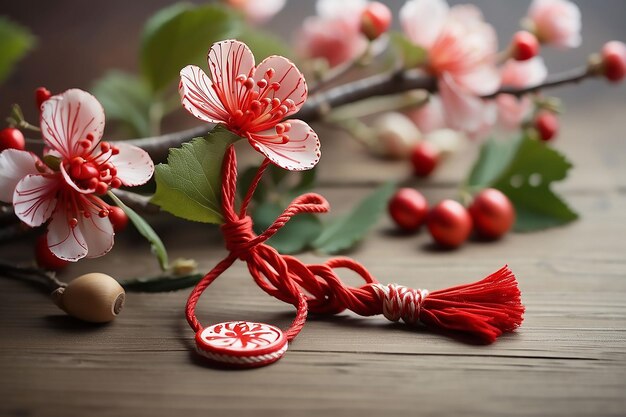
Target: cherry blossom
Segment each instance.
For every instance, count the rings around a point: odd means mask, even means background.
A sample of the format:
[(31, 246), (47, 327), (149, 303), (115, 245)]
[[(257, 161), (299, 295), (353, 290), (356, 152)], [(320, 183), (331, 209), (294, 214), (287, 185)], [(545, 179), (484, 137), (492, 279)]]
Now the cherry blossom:
[[(526, 61), (518, 61), (511, 59), (506, 62), (501, 69), (501, 81), (503, 86), (522, 88), (533, 86), (542, 83), (547, 76), (547, 69), (541, 57), (536, 57)], [(526, 96), (518, 98), (512, 95), (506, 94), (500, 94), (496, 99), (498, 107), (498, 119), (502, 127), (509, 129), (514, 129), (518, 128), (525, 118), (529, 115), (532, 110), (532, 101), (530, 97)]]
[(444, 109), (441, 101), (438, 96), (433, 95), (429, 98), (428, 102), (420, 106), (406, 112), (407, 116), (413, 121), (422, 133), (427, 134), (436, 130), (443, 129), (447, 127), (445, 119)]
[(331, 68), (357, 58), (365, 51), (368, 41), (361, 31), (361, 15), (369, 3), (364, 0), (318, 0), (316, 4), (317, 15), (306, 19), (296, 41), (298, 51), (308, 58), (324, 58)]
[(105, 254), (112, 248), (114, 232), (112, 224), (108, 217), (110, 206), (99, 197), (110, 189), (124, 186), (135, 186), (147, 182), (153, 174), (154, 166), (147, 153), (139, 148), (122, 143), (114, 145), (101, 140), (104, 127), (105, 116), (101, 104), (91, 95), (79, 89), (70, 89), (45, 101), (41, 107), (41, 131), (46, 148), (44, 162), (30, 152), (9, 149), (0, 153), (0, 200), (13, 204), (15, 213), (20, 220), (32, 228), (47, 223), (47, 243), (52, 253), (60, 259), (75, 261), (84, 257), (97, 257)]
[(227, 0), (227, 4), (243, 13), (250, 22), (257, 24), (263, 23), (270, 19), (284, 7), (286, 0), (265, 0), (261, 1), (257, 0)]
[(213, 44), (208, 55), (208, 64), (211, 76), (207, 76), (203, 70), (196, 66), (190, 65), (182, 69), (179, 90), (183, 107), (197, 118), (206, 122), (222, 124), (237, 135), (247, 138), (251, 145), (276, 165), (289, 170), (305, 170), (314, 167), (320, 159), (320, 145), (317, 135), (305, 122), (293, 119), (282, 120), (298, 111), (307, 98), (307, 87), (304, 77), (292, 62), (282, 56), (269, 56), (256, 67), (253, 54), (244, 43), (234, 40), (228, 40)]
[(495, 121), (493, 109), (478, 96), (491, 94), (497, 90), (500, 80), (495, 62), (495, 57), (497, 50), (497, 38), (494, 28), (485, 22), (479, 9), (471, 5), (462, 5), (451, 7), (443, 0), (409, 0), (400, 10), (400, 19), (407, 37), (415, 44), (425, 49), (427, 53), (426, 71), (438, 78), (438, 84), (447, 126), (473, 134), (484, 130), (487, 125)]
[(526, 24), (541, 42), (563, 48), (574, 48), (580, 46), (581, 42), (581, 15), (580, 10), (577, 5), (567, 0), (533, 0), (529, 9)]

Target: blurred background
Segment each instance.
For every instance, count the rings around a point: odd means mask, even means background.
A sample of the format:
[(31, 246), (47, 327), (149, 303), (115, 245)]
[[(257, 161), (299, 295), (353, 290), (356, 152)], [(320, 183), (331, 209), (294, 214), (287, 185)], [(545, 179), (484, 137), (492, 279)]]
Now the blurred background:
[[(33, 90), (40, 86), (45, 86), (55, 93), (71, 87), (90, 89), (95, 80), (114, 68), (135, 72), (139, 70), (138, 54), (144, 22), (158, 10), (176, 2), (163, 0), (141, 1), (113, 0), (103, 1), (61, 0), (51, 1), (23, 0), (1, 2), (0, 13), (29, 28), (37, 38), (36, 48), (27, 55), (0, 88), (0, 115), (8, 114), (11, 103), (21, 103), (29, 120), (36, 120), (37, 115), (33, 100)], [(551, 72), (581, 65), (589, 54), (598, 50), (606, 40), (626, 40), (626, 2), (622, 0), (577, 0), (583, 16), (583, 42), (581, 48), (565, 51), (547, 51), (544, 55)], [(520, 19), (525, 15), (530, 1), (476, 0), (475, 4), (481, 8), (486, 19), (497, 28), (502, 48), (518, 28)], [(624, 105), (625, 88), (609, 88), (604, 82), (590, 81), (579, 87), (564, 87), (555, 94), (562, 97), (570, 110), (602, 100), (607, 100)], [(288, 42), (292, 41), (304, 18), (314, 14), (315, 2), (308, 0), (288, 0), (286, 7), (264, 26)], [(195, 120), (178, 112), (175, 117), (166, 118), (164, 131), (195, 125)], [(382, 1), (389, 5), (396, 17), (403, 0)], [(451, 4), (466, 3), (452, 0)], [(198, 4), (207, 2), (193, 1)]]

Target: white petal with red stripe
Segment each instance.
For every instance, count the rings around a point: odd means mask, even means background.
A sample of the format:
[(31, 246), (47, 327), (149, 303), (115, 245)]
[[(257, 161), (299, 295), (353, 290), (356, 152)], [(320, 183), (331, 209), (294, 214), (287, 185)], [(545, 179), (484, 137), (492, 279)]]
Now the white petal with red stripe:
[(81, 229), (78, 225), (72, 227), (65, 207), (58, 207), (55, 211), (47, 229), (47, 240), (50, 251), (58, 258), (69, 261), (76, 261), (86, 256), (88, 252), (88, 248)]
[(236, 89), (236, 79), (239, 75), (250, 76), (255, 64), (254, 56), (246, 44), (235, 40), (225, 40), (214, 44), (209, 51), (208, 56), (208, 64), (212, 81), (219, 91), (217, 95), (221, 95), (221, 100), (230, 115), (238, 109), (237, 102), (238, 91)]
[[(309, 125), (302, 121), (298, 120), (291, 120), (282, 123), (290, 123), (290, 129), (281, 135), (277, 133), (275, 128), (270, 130), (249, 134), (249, 140), (251, 144), (255, 149), (263, 154), (275, 164), (285, 169), (295, 171), (312, 169), (320, 159), (320, 143), (317, 135)], [(283, 136), (289, 137), (287, 141), (283, 140)]]
[(306, 100), (308, 92), (306, 83), (304, 77), (295, 65), (289, 60), (280, 56), (270, 56), (260, 63), (256, 69), (254, 79), (259, 80), (264, 78), (268, 70), (273, 70), (273, 75), (268, 81), (270, 84), (276, 82), (280, 84), (280, 87), (269, 95), (269, 98), (277, 98), (282, 102), (288, 99), (293, 101), (295, 107), (290, 109), (284, 116), (287, 116), (295, 113), (299, 110)]
[(144, 150), (132, 145), (119, 142), (114, 145), (120, 150), (118, 154), (112, 156), (109, 160), (114, 166), (117, 171), (117, 176), (125, 186), (135, 186), (144, 184), (152, 177), (154, 170), (154, 165), (149, 155)]
[(32, 227), (36, 227), (42, 224), (49, 219), (56, 206), (57, 201), (56, 196), (61, 180), (59, 174), (31, 174), (21, 179), (16, 186), (13, 196), (13, 203), (15, 213), (20, 220)]
[(104, 109), (94, 96), (84, 91), (77, 89), (70, 89), (63, 93), (52, 97), (42, 104), (41, 121), (42, 134), (46, 145), (60, 153), (64, 158), (69, 159), (82, 153), (79, 142), (91, 135), (94, 145), (101, 139), (103, 133), (105, 121)]
[(30, 152), (13, 149), (8, 149), (0, 152), (0, 201), (11, 203), (13, 199), (13, 194), (18, 183), (21, 179), (30, 174), (39, 174), (36, 166), (40, 159)]
[(181, 98), (181, 102), (184, 108), (197, 118), (206, 122), (213, 123), (227, 122), (229, 116), (214, 88), (212, 82), (202, 69), (193, 65), (189, 65), (182, 69), (180, 73), (181, 79), (179, 86), (179, 93)]

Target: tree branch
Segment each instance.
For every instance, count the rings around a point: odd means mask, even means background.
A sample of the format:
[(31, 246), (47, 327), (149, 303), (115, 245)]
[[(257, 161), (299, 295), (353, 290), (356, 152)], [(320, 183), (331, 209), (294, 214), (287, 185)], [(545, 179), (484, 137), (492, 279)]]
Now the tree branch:
[[(313, 122), (322, 118), (334, 108), (375, 96), (381, 96), (395, 94), (419, 89), (435, 93), (437, 89), (437, 81), (435, 77), (429, 76), (414, 70), (406, 70), (374, 75), (342, 85), (311, 95), (301, 109), (293, 117), (309, 122)], [(195, 137), (204, 135), (211, 129), (212, 125), (203, 126), (159, 136), (129, 140), (125, 142), (142, 148), (147, 151), (155, 162), (160, 162), (166, 159), (170, 147), (177, 147)], [(495, 93), (482, 97), (486, 99), (493, 98), (500, 94), (509, 94), (519, 96), (545, 89), (573, 83), (579, 83), (585, 79), (596, 75), (585, 66), (553, 75), (540, 85), (524, 88), (503, 87)]]
[(155, 214), (160, 212), (160, 208), (154, 204), (150, 203), (150, 197), (123, 190), (115, 189), (112, 192), (129, 207), (144, 214)]

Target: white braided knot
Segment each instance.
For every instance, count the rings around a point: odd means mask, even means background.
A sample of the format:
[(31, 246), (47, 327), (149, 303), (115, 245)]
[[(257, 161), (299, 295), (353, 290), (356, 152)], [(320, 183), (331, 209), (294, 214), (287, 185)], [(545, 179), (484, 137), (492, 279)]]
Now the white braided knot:
[(414, 289), (395, 284), (384, 285), (380, 284), (373, 284), (372, 286), (381, 300), (383, 307), (383, 314), (388, 320), (396, 322), (401, 319), (408, 324), (415, 324), (419, 323), (420, 315), (422, 304), (429, 293), (427, 289)]

